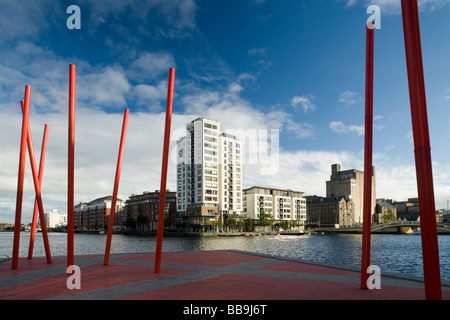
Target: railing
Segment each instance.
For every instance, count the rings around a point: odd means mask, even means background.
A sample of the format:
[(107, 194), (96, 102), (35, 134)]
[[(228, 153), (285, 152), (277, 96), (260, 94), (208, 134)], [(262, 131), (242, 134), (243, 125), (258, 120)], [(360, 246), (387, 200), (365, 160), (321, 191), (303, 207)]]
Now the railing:
[(403, 226), (419, 226), (420, 228), (420, 222), (416, 221), (406, 221), (402, 222), (395, 222), (384, 224), (380, 224), (372, 228), (372, 231), (390, 227)]

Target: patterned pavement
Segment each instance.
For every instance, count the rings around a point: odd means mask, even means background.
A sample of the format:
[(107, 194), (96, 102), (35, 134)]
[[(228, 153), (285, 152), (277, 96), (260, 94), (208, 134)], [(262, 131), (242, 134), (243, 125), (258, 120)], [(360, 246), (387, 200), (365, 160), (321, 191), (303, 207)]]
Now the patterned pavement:
[[(44, 257), (31, 259), (19, 258), (19, 269), (11, 270), (11, 259), (0, 260), (0, 300), (178, 300), (225, 300), (236, 301), (251, 300), (255, 301), (282, 300), (425, 300), (424, 286), (421, 279), (397, 274), (381, 274), (381, 289), (360, 289), (360, 274), (357, 270), (240, 251), (210, 251), (162, 253), (161, 273), (154, 273), (155, 253), (111, 254), (108, 266), (103, 265), (103, 255), (75, 256), (75, 264), (80, 267), (79, 276), (81, 288), (68, 289), (65, 257), (53, 257), (53, 262), (48, 265)], [(442, 281), (443, 299), (450, 300), (450, 282)]]

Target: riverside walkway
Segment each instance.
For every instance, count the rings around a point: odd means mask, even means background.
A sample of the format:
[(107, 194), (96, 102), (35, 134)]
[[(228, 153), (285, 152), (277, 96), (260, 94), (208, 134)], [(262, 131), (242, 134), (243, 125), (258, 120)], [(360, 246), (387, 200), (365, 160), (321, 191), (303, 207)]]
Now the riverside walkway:
[[(67, 288), (66, 258), (62, 256), (53, 257), (53, 263), (47, 264), (45, 258), (37, 257), (32, 259), (20, 258), (18, 270), (11, 270), (11, 259), (0, 260), (0, 300), (111, 300), (115, 299), (148, 300), (337, 300), (425, 300), (424, 285), (421, 278), (385, 273), (381, 269), (381, 289), (360, 289), (360, 274), (358, 270), (241, 251), (224, 250), (225, 251), (163, 252), (161, 273), (154, 273), (155, 253), (111, 254), (108, 266), (103, 265), (103, 255), (75, 256), (75, 264), (80, 267), (80, 289), (71, 289)], [(450, 300), (450, 282), (442, 281), (443, 299)]]

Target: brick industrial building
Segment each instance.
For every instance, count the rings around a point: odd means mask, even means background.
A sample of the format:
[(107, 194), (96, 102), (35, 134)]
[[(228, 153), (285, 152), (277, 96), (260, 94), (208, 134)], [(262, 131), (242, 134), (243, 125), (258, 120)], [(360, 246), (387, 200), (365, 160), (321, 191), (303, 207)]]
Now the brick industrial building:
[[(89, 202), (81, 202), (74, 207), (74, 227), (78, 229), (100, 229), (105, 227), (109, 222), (109, 217), (111, 210), (112, 196), (106, 196), (104, 197), (98, 198)], [(122, 225), (122, 210), (124, 206), (124, 201), (120, 199), (117, 199), (116, 204), (115, 225)]]
[[(159, 211), (160, 190), (157, 190), (153, 192), (144, 192), (138, 195), (132, 194), (126, 202), (124, 212), (129, 223), (136, 223), (135, 227), (142, 231), (156, 231)], [(166, 189), (165, 212), (164, 217), (166, 222), (165, 227), (169, 229), (174, 222), (177, 210), (176, 207), (176, 202), (177, 196), (176, 192), (172, 192)]]
[[(340, 164), (333, 164), (331, 167), (331, 173), (330, 180), (326, 182), (326, 198), (335, 198), (346, 197), (353, 202), (354, 216), (354, 223), (363, 223), (363, 209), (364, 187), (364, 173), (365, 172), (353, 169), (341, 171)], [(375, 167), (372, 167), (372, 197), (371, 214), (375, 214), (376, 198)]]

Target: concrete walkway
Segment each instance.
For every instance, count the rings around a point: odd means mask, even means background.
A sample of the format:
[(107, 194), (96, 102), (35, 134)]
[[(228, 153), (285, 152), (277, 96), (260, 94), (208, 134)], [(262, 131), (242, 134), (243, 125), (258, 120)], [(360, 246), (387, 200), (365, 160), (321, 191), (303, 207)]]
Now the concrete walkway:
[[(103, 255), (75, 256), (75, 264), (80, 267), (80, 289), (67, 289), (66, 257), (53, 257), (52, 264), (47, 264), (45, 258), (39, 257), (30, 260), (20, 257), (18, 270), (11, 270), (11, 259), (0, 260), (0, 300), (41, 300), (48, 299), (71, 300), (109, 300), (113, 299), (152, 300), (341, 300), (425, 300), (424, 286), (421, 279), (397, 274), (384, 274), (381, 269), (381, 289), (365, 290), (360, 289), (360, 276), (359, 271), (321, 264), (239, 251), (211, 251), (162, 253), (162, 266), (160, 274), (154, 272), (155, 253), (111, 254), (109, 266), (103, 265)], [(443, 298), (450, 301), (450, 282), (443, 281)]]

